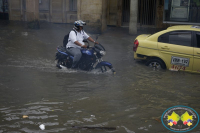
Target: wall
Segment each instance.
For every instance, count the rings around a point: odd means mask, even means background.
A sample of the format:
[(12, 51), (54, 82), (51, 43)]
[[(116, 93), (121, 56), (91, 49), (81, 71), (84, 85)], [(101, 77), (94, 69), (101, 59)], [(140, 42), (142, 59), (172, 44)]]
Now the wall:
[(108, 4), (107, 19), (107, 24), (109, 25), (116, 26), (117, 24), (117, 12), (118, 12), (117, 8), (118, 2), (115, 1), (117, 0), (108, 0)]
[(22, 0), (10, 0), (8, 1), (9, 5), (9, 20), (22, 20)]
[(39, 3), (39, 19), (42, 21), (50, 21), (50, 0), (41, 0)]
[(40, 20), (43, 20), (51, 22), (60, 23), (74, 23), (75, 20), (77, 20), (77, 11), (70, 11), (70, 0), (41, 0), (40, 7)]
[(116, 0), (118, 1), (114, 0), (107, 0), (107, 25), (115, 26), (119, 26), (118, 27), (122, 25), (122, 4), (123, 0)]
[(78, 19), (80, 19), (86, 22), (88, 26), (85, 28), (91, 32), (98, 33), (104, 31), (106, 26), (106, 14), (105, 16), (106, 10), (106, 5), (103, 5), (107, 3), (106, 2), (105, 0), (78, 0), (77, 10)]
[(9, 20), (10, 20), (31, 21), (35, 19), (40, 19), (38, 20), (45, 21), (59, 23), (73, 23), (76, 19), (77, 21), (77, 11), (70, 11), (70, 5), (69, 0), (26, 0), (9, 0)]
[(77, 20), (77, 11), (70, 11), (70, 1), (68, 0), (66, 0), (66, 5), (65, 3), (66, 7), (65, 12), (65, 17), (66, 21), (64, 22), (69, 23), (75, 23), (73, 22)]
[(51, 0), (50, 6), (50, 10), (51, 22), (60, 23), (64, 23), (65, 21), (65, 16), (64, 18), (65, 14), (64, 16), (65, 4), (64, 5), (65, 1), (66, 0)]
[(15, 20), (28, 21), (39, 20), (39, 0), (10, 0), (8, 1), (9, 3), (9, 20)]
[(30, 21), (39, 20), (39, 0), (26, 0), (26, 13), (25, 11), (26, 17), (26, 21)]
[(103, 1), (102, 12), (102, 26), (101, 31), (105, 31), (107, 28), (107, 17), (106, 19), (107, 15), (106, 17), (107, 13), (107, 0), (103, 0), (102, 3)]

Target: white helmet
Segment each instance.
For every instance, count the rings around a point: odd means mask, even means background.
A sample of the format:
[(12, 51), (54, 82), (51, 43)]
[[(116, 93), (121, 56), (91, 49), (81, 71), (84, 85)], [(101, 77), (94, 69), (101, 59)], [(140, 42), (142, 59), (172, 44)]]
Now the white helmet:
[(75, 29), (79, 29), (80, 26), (84, 27), (82, 26), (87, 24), (85, 23), (87, 22), (83, 22), (82, 20), (78, 20), (74, 22), (74, 25)]

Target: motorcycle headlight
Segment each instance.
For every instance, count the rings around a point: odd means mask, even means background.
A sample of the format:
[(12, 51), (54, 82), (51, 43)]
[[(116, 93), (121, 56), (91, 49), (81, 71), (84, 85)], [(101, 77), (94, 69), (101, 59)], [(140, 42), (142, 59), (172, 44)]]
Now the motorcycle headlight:
[(100, 51), (101, 56), (102, 55), (106, 55), (106, 52), (104, 51)]

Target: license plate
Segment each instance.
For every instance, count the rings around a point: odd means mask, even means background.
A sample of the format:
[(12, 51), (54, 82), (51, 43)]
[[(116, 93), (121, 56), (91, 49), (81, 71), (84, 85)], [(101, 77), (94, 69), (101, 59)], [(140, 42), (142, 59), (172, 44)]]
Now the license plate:
[(177, 65), (184, 66), (188, 67), (189, 65), (189, 58), (184, 58), (172, 56), (171, 60), (171, 64)]

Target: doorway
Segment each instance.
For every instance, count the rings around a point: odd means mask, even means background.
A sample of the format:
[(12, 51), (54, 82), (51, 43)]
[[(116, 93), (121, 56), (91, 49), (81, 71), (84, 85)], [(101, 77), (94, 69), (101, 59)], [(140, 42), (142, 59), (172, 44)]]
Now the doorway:
[(0, 0), (0, 20), (9, 20), (8, 9), (8, 0)]
[(129, 26), (130, 16), (130, 0), (123, 0), (122, 7), (122, 26)]

